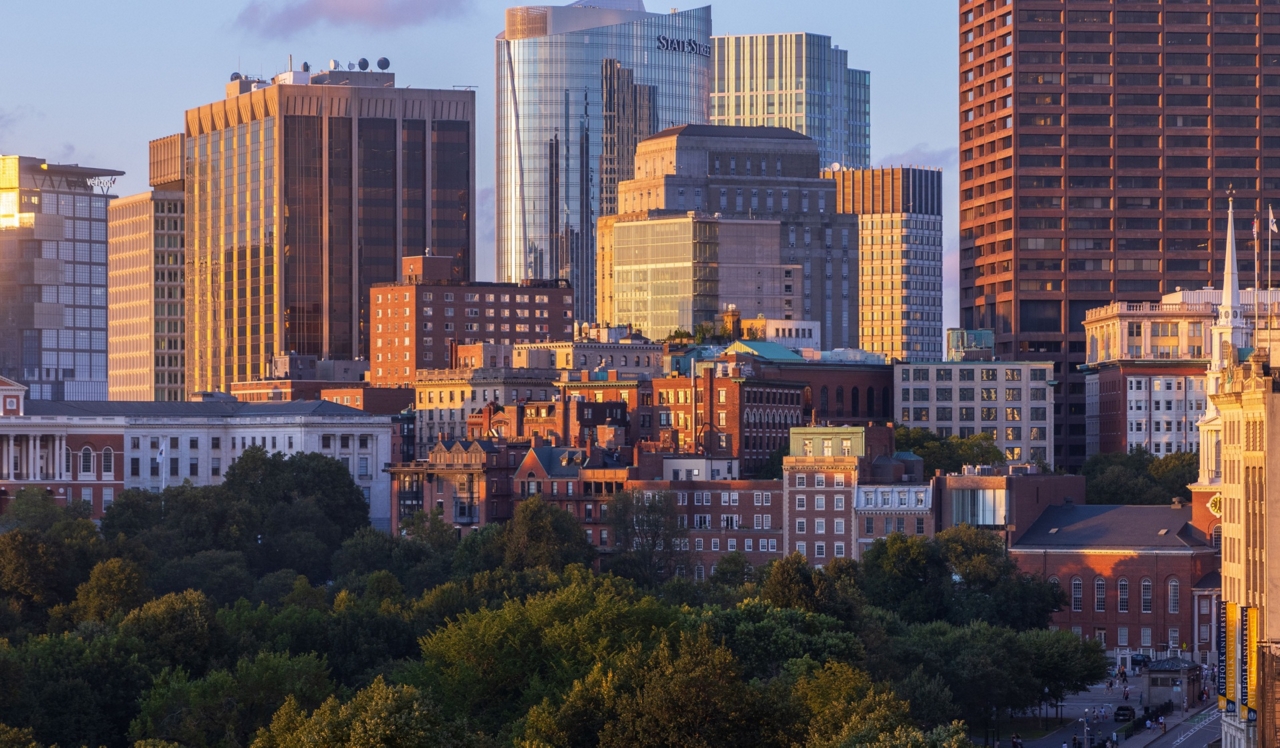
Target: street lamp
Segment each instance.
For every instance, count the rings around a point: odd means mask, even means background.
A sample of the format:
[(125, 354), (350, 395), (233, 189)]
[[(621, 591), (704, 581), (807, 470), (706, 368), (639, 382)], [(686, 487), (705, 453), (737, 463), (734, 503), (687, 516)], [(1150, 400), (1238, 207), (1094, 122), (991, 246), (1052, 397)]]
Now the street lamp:
[(1083, 725), (1084, 735), (1084, 744), (1085, 748), (1089, 748), (1091, 744), (1089, 738), (1089, 723), (1088, 719), (1089, 711), (1087, 708), (1085, 711), (1085, 717), (1081, 718), (1080, 721)]

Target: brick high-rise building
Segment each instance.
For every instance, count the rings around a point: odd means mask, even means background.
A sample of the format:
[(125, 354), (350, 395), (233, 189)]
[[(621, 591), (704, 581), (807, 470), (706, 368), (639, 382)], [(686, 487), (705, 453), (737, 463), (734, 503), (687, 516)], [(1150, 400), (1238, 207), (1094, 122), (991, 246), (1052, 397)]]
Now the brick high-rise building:
[(1117, 300), (1157, 301), (1161, 294), (1211, 283), (1210, 258), (1222, 263), (1226, 219), (1223, 213), (1228, 188), (1235, 188), (1239, 222), (1246, 231), (1255, 211), (1265, 210), (1268, 193), (1280, 190), (1280, 158), (1264, 156), (1268, 129), (1280, 123), (1280, 96), (1268, 95), (1269, 65), (1280, 60), (1280, 34), (1262, 33), (1280, 18), (1251, 4), (1213, 0), (1194, 5), (1082, 2), (1068, 6), (1051, 0), (960, 2), (960, 128), (961, 168), (960, 326), (995, 328), (997, 357), (1052, 360), (1057, 364), (1064, 430), (1055, 441), (1056, 464), (1073, 469), (1085, 460), (1085, 383), (1075, 367), (1086, 357), (1082, 323), (1087, 309)]

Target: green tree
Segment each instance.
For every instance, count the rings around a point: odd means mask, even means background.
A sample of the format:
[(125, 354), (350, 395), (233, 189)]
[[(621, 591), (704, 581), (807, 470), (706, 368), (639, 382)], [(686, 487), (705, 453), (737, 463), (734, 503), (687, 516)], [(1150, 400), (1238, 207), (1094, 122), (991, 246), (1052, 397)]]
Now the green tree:
[(923, 459), (925, 475), (933, 475), (937, 469), (947, 473), (959, 473), (965, 465), (1004, 465), (1005, 456), (996, 445), (993, 436), (981, 433), (968, 437), (940, 437), (930, 429), (899, 426), (895, 430), (895, 445), (898, 450), (912, 452)]
[(1043, 578), (1024, 573), (1007, 553), (1001, 536), (993, 532), (964, 525), (942, 531), (933, 539), (952, 574), (953, 583), (948, 619), (959, 625), (978, 620), (1019, 630), (1047, 627), (1053, 612), (1065, 601), (1059, 588)]
[(77, 588), (76, 597), (70, 607), (76, 621), (109, 621), (114, 615), (124, 614), (143, 604), (150, 598), (150, 592), (146, 587), (141, 569), (134, 563), (125, 559), (113, 558), (96, 564), (93, 569), (88, 580)]
[(1046, 629), (1023, 631), (1019, 636), (1020, 649), (1026, 653), (1025, 665), (1039, 684), (1041, 692), (1049, 702), (1059, 702), (1066, 696), (1081, 692), (1105, 678), (1109, 668), (1103, 646), (1098, 641), (1082, 639), (1067, 631), (1053, 631)]
[(747, 556), (742, 551), (732, 551), (721, 556), (711, 576), (711, 581), (716, 584), (732, 587), (739, 587), (747, 582), (752, 572), (752, 567)]
[(688, 530), (681, 523), (682, 515), (674, 493), (663, 491), (648, 494), (638, 491), (624, 491), (613, 496), (608, 505), (610, 527), (619, 550), (608, 563), (609, 570), (647, 587), (656, 587), (675, 577), (679, 569), (691, 567), (690, 554), (686, 551)]
[(816, 613), (819, 606), (812, 570), (804, 556), (797, 553), (793, 553), (770, 564), (761, 593), (762, 599), (774, 606), (782, 608), (793, 608)]
[(216, 670), (199, 679), (191, 680), (183, 670), (163, 671), (142, 699), (138, 717), (131, 723), (130, 736), (135, 740), (162, 740), (186, 746), (246, 746), (257, 731), (270, 725), (274, 714), (291, 698), (301, 709), (314, 710), (334, 691), (323, 659), (313, 654), (292, 657), (286, 654), (260, 653), (255, 657), (240, 659), (234, 671)]
[(1153, 460), (1148, 469), (1149, 473), (1171, 498), (1179, 498), (1188, 502), (1191, 498), (1189, 485), (1197, 482), (1199, 471), (1199, 452), (1175, 452)]
[(856, 663), (864, 657), (863, 646), (856, 634), (848, 630), (837, 620), (829, 616), (792, 607), (776, 607), (758, 599), (748, 599), (731, 608), (707, 606), (691, 619), (689, 626), (705, 629), (712, 639), (725, 645), (733, 652), (745, 677), (767, 679), (781, 675), (789, 662), (803, 659), (818, 663), (833, 661)]
[(1177, 453), (1157, 458), (1141, 446), (1136, 446), (1126, 453), (1100, 453), (1086, 460), (1081, 471), (1086, 480), (1086, 496), (1089, 504), (1167, 504), (1174, 499), (1190, 500), (1189, 484), (1195, 482), (1198, 476), (1198, 452)]
[(908, 536), (895, 532), (886, 538), (878, 540), (865, 550), (858, 568), (858, 586), (866, 597), (868, 603), (894, 612), (909, 622), (923, 622), (946, 619), (951, 601), (952, 583), (950, 572), (937, 544), (921, 536)]
[(28, 486), (18, 490), (9, 502), (0, 518), (0, 531), (19, 529), (42, 533), (47, 531), (66, 517), (68, 511), (59, 506), (51, 493), (33, 486)]
[(514, 517), (504, 527), (504, 567), (517, 570), (542, 566), (558, 571), (569, 565), (590, 563), (595, 558), (595, 549), (587, 540), (580, 524), (570, 513), (546, 503), (536, 496), (518, 503)]
[(635, 691), (620, 693), (613, 705), (613, 715), (598, 735), (601, 748), (645, 748), (662, 746), (721, 747), (771, 745), (778, 739), (766, 726), (767, 715), (757, 708), (760, 701), (758, 693), (743, 681), (736, 661), (728, 649), (714, 644), (706, 632), (686, 633), (681, 634), (677, 645), (664, 640), (657, 648), (640, 676)]
[(0, 590), (40, 606), (52, 605), (67, 597), (69, 590), (65, 587), (62, 572), (63, 557), (58, 547), (45, 541), (35, 532), (27, 530), (13, 530), (0, 535)]
[(151, 601), (129, 613), (119, 625), (120, 636), (134, 639), (146, 653), (153, 667), (157, 671), (163, 667), (182, 668), (190, 673), (202, 674), (218, 649), (220, 630), (213, 605), (203, 593), (191, 590), (180, 593), (172, 593)]
[(295, 698), (290, 697), (275, 715), (269, 727), (259, 731), (253, 743), (254, 748), (303, 748), (320, 745), (347, 748), (416, 748), (420, 746), (437, 746), (441, 748), (459, 748), (483, 745), (481, 739), (456, 721), (450, 719), (425, 694), (410, 686), (389, 686), (379, 676), (370, 686), (358, 692), (350, 701), (343, 703), (332, 696), (308, 716)]

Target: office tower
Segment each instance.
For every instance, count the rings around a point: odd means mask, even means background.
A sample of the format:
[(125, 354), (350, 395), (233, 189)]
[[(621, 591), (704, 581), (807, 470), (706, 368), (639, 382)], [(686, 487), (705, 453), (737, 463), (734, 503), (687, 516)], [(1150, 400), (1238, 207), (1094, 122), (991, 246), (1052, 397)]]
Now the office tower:
[(668, 13), (647, 13), (641, 0), (581, 0), (565, 7), (533, 6), (507, 9), (505, 30), (496, 38), (497, 152), (497, 280), (512, 283), (527, 279), (567, 279), (575, 291), (575, 308), (581, 320), (595, 320), (596, 219), (617, 212), (616, 186), (631, 175), (636, 143), (664, 127), (707, 121), (710, 68), (711, 7)]
[(109, 191), (122, 171), (48, 163), (40, 158), (0, 155), (0, 330), (0, 375), (26, 386), (30, 400), (104, 400), (108, 398), (107, 315), (107, 252)]
[(836, 212), (858, 216), (859, 334), (860, 347), (893, 360), (912, 362), (941, 360), (944, 356), (943, 336), (942, 215), (942, 171), (909, 167), (833, 171), (824, 174), (836, 180)]
[[(662, 220), (696, 211), (729, 220), (759, 220), (777, 227), (775, 265), (799, 267), (794, 290), (800, 293), (792, 318), (822, 322), (822, 349), (858, 347), (858, 232), (857, 217), (836, 212), (835, 183), (821, 177), (817, 142), (784, 127), (688, 125), (665, 130), (639, 143), (635, 158), (635, 178), (619, 183), (619, 215), (600, 218), (597, 318), (608, 323), (621, 320), (615, 289), (615, 245), (621, 225), (639, 221)], [(741, 309), (743, 317), (755, 317), (756, 313)]]
[(289, 353), (331, 360), (369, 357), (369, 288), (375, 283), (396, 281), (403, 256), (431, 254), (450, 258), (448, 280), (466, 281), (474, 276), (474, 91), (397, 88), (393, 72), (369, 71), (363, 59), (359, 70), (341, 70), (337, 60), (324, 72), (289, 71), (267, 81), (233, 76), (223, 100), (186, 111), (185, 196), (187, 215), (187, 383), (189, 391), (225, 391), (232, 382), (268, 376), (274, 355)]
[(1086, 354), (1082, 323), (1086, 309), (1116, 301), (1154, 301), (1179, 287), (1192, 288), (1211, 282), (1210, 259), (1220, 264), (1226, 219), (1223, 215), (1227, 190), (1234, 187), (1244, 228), (1280, 186), (1280, 159), (1259, 152), (1268, 143), (1267, 128), (1279, 124), (1265, 67), (1280, 60), (1259, 23), (1266, 21), (1254, 4), (1221, 0), (1178, 6), (1146, 2), (1066, 8), (1060, 2), (1017, 0), (1006, 3), (961, 1), (960, 92), (961, 193), (960, 326), (995, 328), (997, 357), (1044, 358), (1058, 363), (1065, 429), (1056, 443), (1060, 466), (1077, 469), (1085, 458), (1084, 383), (1076, 369)]
[(696, 332), (699, 326), (716, 326), (717, 318), (732, 309), (746, 318), (794, 319), (801, 307), (801, 265), (784, 265), (779, 256), (777, 221), (728, 219), (697, 213), (618, 223), (613, 227), (614, 324), (631, 326), (652, 339), (663, 339), (677, 330)]
[(127, 401), (185, 401), (185, 268), (183, 168), (183, 135), (173, 135), (149, 142), (151, 190), (112, 201), (108, 211), (108, 307), (109, 399)]
[(712, 37), (711, 123), (717, 125), (786, 127), (810, 136), (818, 143), (820, 163), (826, 168), (836, 162), (849, 169), (870, 167), (870, 72), (848, 67), (848, 51), (832, 45), (830, 36), (804, 33), (749, 34)]

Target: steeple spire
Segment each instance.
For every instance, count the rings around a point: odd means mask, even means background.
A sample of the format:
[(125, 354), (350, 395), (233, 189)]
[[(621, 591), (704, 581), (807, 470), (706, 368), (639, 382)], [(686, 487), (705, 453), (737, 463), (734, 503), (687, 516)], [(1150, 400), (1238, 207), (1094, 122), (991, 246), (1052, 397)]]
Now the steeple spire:
[(1227, 311), (1239, 312), (1240, 306), (1240, 299), (1233, 202), (1234, 190), (1229, 190), (1229, 201), (1223, 293), (1220, 308), (1220, 323), (1224, 323), (1234, 318), (1239, 318), (1238, 314), (1226, 316)]
[(1251, 346), (1250, 334), (1240, 300), (1239, 277), (1235, 236), (1233, 189), (1229, 194), (1228, 223), (1226, 241), (1226, 252), (1223, 287), (1218, 310), (1218, 315), (1211, 334), (1213, 348), (1210, 367), (1214, 370), (1220, 370), (1238, 364), (1238, 350)]

